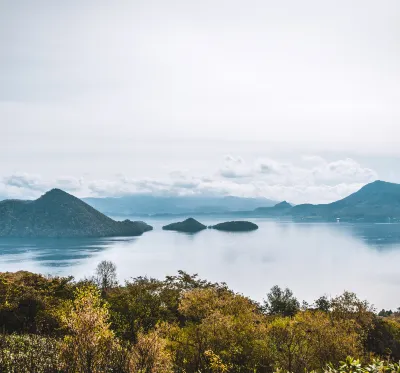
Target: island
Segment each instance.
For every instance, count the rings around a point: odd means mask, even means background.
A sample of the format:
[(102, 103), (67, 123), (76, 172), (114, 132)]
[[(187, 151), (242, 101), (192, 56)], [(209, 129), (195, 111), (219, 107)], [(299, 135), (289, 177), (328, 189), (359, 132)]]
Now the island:
[(246, 221), (228, 221), (230, 222), (225, 222), (214, 225), (209, 227), (210, 229), (214, 229), (222, 231), (233, 232), (244, 232), (256, 230), (258, 229), (258, 225), (254, 223)]
[(67, 193), (59, 189), (52, 189), (36, 200), (22, 201), (24, 200), (7, 200), (0, 202), (0, 237), (11, 237), (22, 238), (27, 237), (44, 238), (49, 237), (53, 238), (64, 237), (104, 237), (127, 236), (138, 236), (148, 231), (154, 229), (149, 225), (140, 221), (133, 221), (127, 220), (120, 222), (112, 219), (101, 213), (78, 198)]
[(193, 218), (189, 218), (181, 222), (177, 222), (166, 225), (161, 228), (164, 230), (175, 231), (187, 233), (196, 233), (203, 230), (207, 229), (207, 226), (199, 222)]

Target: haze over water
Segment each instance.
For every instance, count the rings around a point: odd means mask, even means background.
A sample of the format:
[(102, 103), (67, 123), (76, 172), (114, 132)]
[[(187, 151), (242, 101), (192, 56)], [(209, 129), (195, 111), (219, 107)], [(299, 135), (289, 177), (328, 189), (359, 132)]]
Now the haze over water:
[[(334, 296), (347, 290), (356, 292), (359, 297), (367, 299), (378, 308), (397, 308), (400, 304), (400, 296), (396, 296), (400, 278), (399, 264), (400, 260), (400, 224), (339, 224), (276, 222), (264, 219), (251, 219), (259, 225), (259, 231), (247, 233), (230, 233), (208, 230), (193, 235), (164, 231), (160, 228), (171, 221), (170, 219), (146, 219), (155, 229), (140, 237), (101, 239), (0, 239), (0, 271), (28, 270), (45, 274), (72, 275), (79, 279), (91, 276), (97, 264), (104, 259), (111, 260), (116, 263), (120, 281), (145, 275), (162, 279), (167, 275), (175, 275), (179, 269), (192, 273), (198, 273), (200, 277), (212, 281), (226, 282), (229, 287), (260, 302), (273, 285), (288, 286), (300, 300), (312, 301), (324, 294)], [(210, 224), (221, 220), (207, 218), (200, 221)]]

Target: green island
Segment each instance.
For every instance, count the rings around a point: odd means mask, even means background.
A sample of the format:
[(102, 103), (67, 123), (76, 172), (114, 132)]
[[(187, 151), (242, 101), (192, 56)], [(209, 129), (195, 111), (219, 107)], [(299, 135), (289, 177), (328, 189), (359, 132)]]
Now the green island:
[(201, 231), (207, 229), (207, 226), (206, 226), (193, 218), (189, 218), (181, 222), (177, 222), (166, 225), (162, 227), (163, 230), (178, 231), (178, 232), (191, 233), (196, 233)]
[(258, 225), (254, 223), (246, 221), (231, 221), (227, 222), (219, 223), (210, 227), (212, 229), (229, 232), (244, 232), (256, 230), (258, 229)]
[(98, 265), (94, 276), (78, 281), (71, 277), (50, 277), (23, 271), (0, 273), (0, 372), (88, 373), (112, 372), (155, 373), (222, 373), (313, 372), (380, 373), (399, 372), (400, 346), (400, 312), (388, 310), (376, 311), (367, 301), (361, 300), (353, 293), (347, 292), (331, 298), (322, 295), (311, 304), (299, 302), (290, 290), (275, 286), (270, 290), (266, 289), (265, 300), (260, 303), (233, 291), (224, 283), (213, 283), (181, 271), (162, 280), (146, 277), (131, 278), (122, 285), (117, 282), (116, 267), (112, 262), (103, 261)]
[[(207, 229), (207, 226), (201, 223), (193, 218), (189, 218), (181, 222), (177, 222), (166, 225), (162, 227), (163, 230), (167, 230), (188, 233), (196, 233), (201, 231)], [(208, 228), (222, 231), (231, 232), (243, 232), (252, 231), (258, 229), (258, 227), (256, 224), (246, 221), (229, 221), (210, 226)]]

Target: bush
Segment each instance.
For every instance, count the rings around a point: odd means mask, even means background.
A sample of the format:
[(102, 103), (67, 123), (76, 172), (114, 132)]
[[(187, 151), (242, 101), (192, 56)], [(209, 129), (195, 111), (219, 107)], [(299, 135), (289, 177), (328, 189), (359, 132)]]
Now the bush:
[(42, 337), (35, 335), (0, 335), (0, 371), (10, 373), (52, 373), (61, 372), (62, 364), (60, 353), (60, 342), (54, 339)]

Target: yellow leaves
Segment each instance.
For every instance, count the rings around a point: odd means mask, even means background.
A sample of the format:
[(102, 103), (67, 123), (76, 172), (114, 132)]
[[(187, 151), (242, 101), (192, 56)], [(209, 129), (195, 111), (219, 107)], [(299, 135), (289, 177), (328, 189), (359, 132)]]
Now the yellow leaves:
[(208, 360), (208, 366), (212, 373), (226, 373), (230, 371), (231, 365), (229, 364), (224, 364), (219, 356), (216, 354), (211, 350), (208, 350), (204, 353)]
[(27, 334), (23, 335), (17, 335), (0, 335), (0, 371), (6, 373), (29, 373), (33, 372), (38, 373), (61, 372), (61, 366), (59, 350), (59, 343), (56, 339)]
[(209, 289), (195, 289), (184, 293), (181, 300), (178, 308), (180, 312), (188, 318), (192, 318), (199, 319), (206, 317), (216, 308), (216, 303), (218, 302), (218, 298), (217, 291), (211, 288)]
[(330, 361), (338, 361), (345, 358), (348, 355), (358, 355), (362, 353), (362, 348), (355, 323), (351, 320), (332, 320), (329, 314), (319, 311), (306, 311), (297, 313), (294, 318), (276, 318), (268, 327), (268, 335), (270, 351), (273, 354), (272, 359), (276, 365), (285, 370), (292, 371), (299, 371), (303, 369), (317, 369), (324, 365)]
[[(30, 361), (30, 347), (37, 345), (37, 349), (47, 349), (47, 358), (62, 367), (58, 370), (79, 373), (119, 372), (124, 373), (170, 373), (174, 371), (184, 373), (259, 373), (272, 372), (274, 368), (298, 373), (312, 370), (321, 371), (327, 362), (337, 363), (345, 359), (347, 355), (360, 356), (368, 360), (367, 352), (372, 351), (384, 357), (388, 346), (400, 353), (400, 325), (394, 318), (375, 319), (367, 303), (359, 301), (354, 294), (348, 293), (333, 299), (324, 312), (313, 310), (297, 312), (293, 317), (271, 316), (265, 314), (260, 307), (247, 298), (223, 287), (197, 281), (194, 277), (186, 276), (162, 282), (140, 278), (133, 283), (111, 289), (103, 295), (112, 307), (102, 298), (98, 289), (89, 283), (69, 285), (67, 279), (48, 279), (32, 274), (21, 273), (14, 276), (0, 274), (0, 311), (6, 325), (27, 325), (44, 335), (51, 335), (53, 339), (36, 342), (30, 336), (27, 340), (27, 354), (21, 357), (20, 361)], [(18, 338), (8, 340), (14, 351), (21, 350)], [(366, 333), (375, 346), (364, 344)], [(34, 363), (41, 365), (43, 358)], [(11, 362), (16, 361), (3, 354)]]
[(108, 306), (102, 302), (98, 288), (89, 285), (76, 290), (74, 299), (66, 308), (61, 318), (69, 333), (64, 339), (62, 349), (63, 360), (74, 373), (83, 373), (87, 372), (100, 373), (114, 369), (119, 365), (119, 370), (135, 373), (167, 373), (172, 372), (172, 360), (167, 348), (167, 342), (161, 337), (161, 333), (156, 329), (147, 334), (139, 333), (136, 344), (131, 347), (127, 346), (123, 347), (110, 328)]
[(108, 309), (101, 301), (99, 292), (94, 286), (85, 286), (76, 290), (75, 295), (75, 299), (70, 304), (65, 313), (60, 317), (71, 334), (64, 339), (63, 354), (66, 361), (71, 361), (75, 367), (76, 372), (101, 372), (107, 364), (107, 358), (116, 344), (113, 332), (110, 330), (108, 320)]
[(235, 294), (229, 290), (212, 288), (206, 288), (204, 289), (195, 289), (184, 293), (179, 304), (179, 310), (186, 318), (200, 319), (208, 317), (217, 310), (221, 315), (230, 315), (236, 317), (240, 317), (248, 313), (254, 313), (255, 307), (253, 303), (251, 303), (249, 299), (241, 295)]
[(184, 293), (180, 301), (179, 310), (186, 319), (185, 325), (169, 329), (169, 337), (173, 342), (171, 347), (175, 352), (176, 364), (189, 372), (205, 371), (220, 372), (237, 372), (241, 363), (243, 371), (253, 370), (262, 359), (265, 334), (265, 316), (260, 313), (249, 299), (225, 289), (205, 288), (207, 289), (195, 289)]
[(132, 347), (130, 357), (130, 371), (133, 372), (160, 373), (168, 373), (172, 372), (172, 360), (170, 352), (167, 349), (167, 344), (166, 340), (162, 338), (158, 329), (155, 329), (147, 334), (139, 333), (137, 343)]

